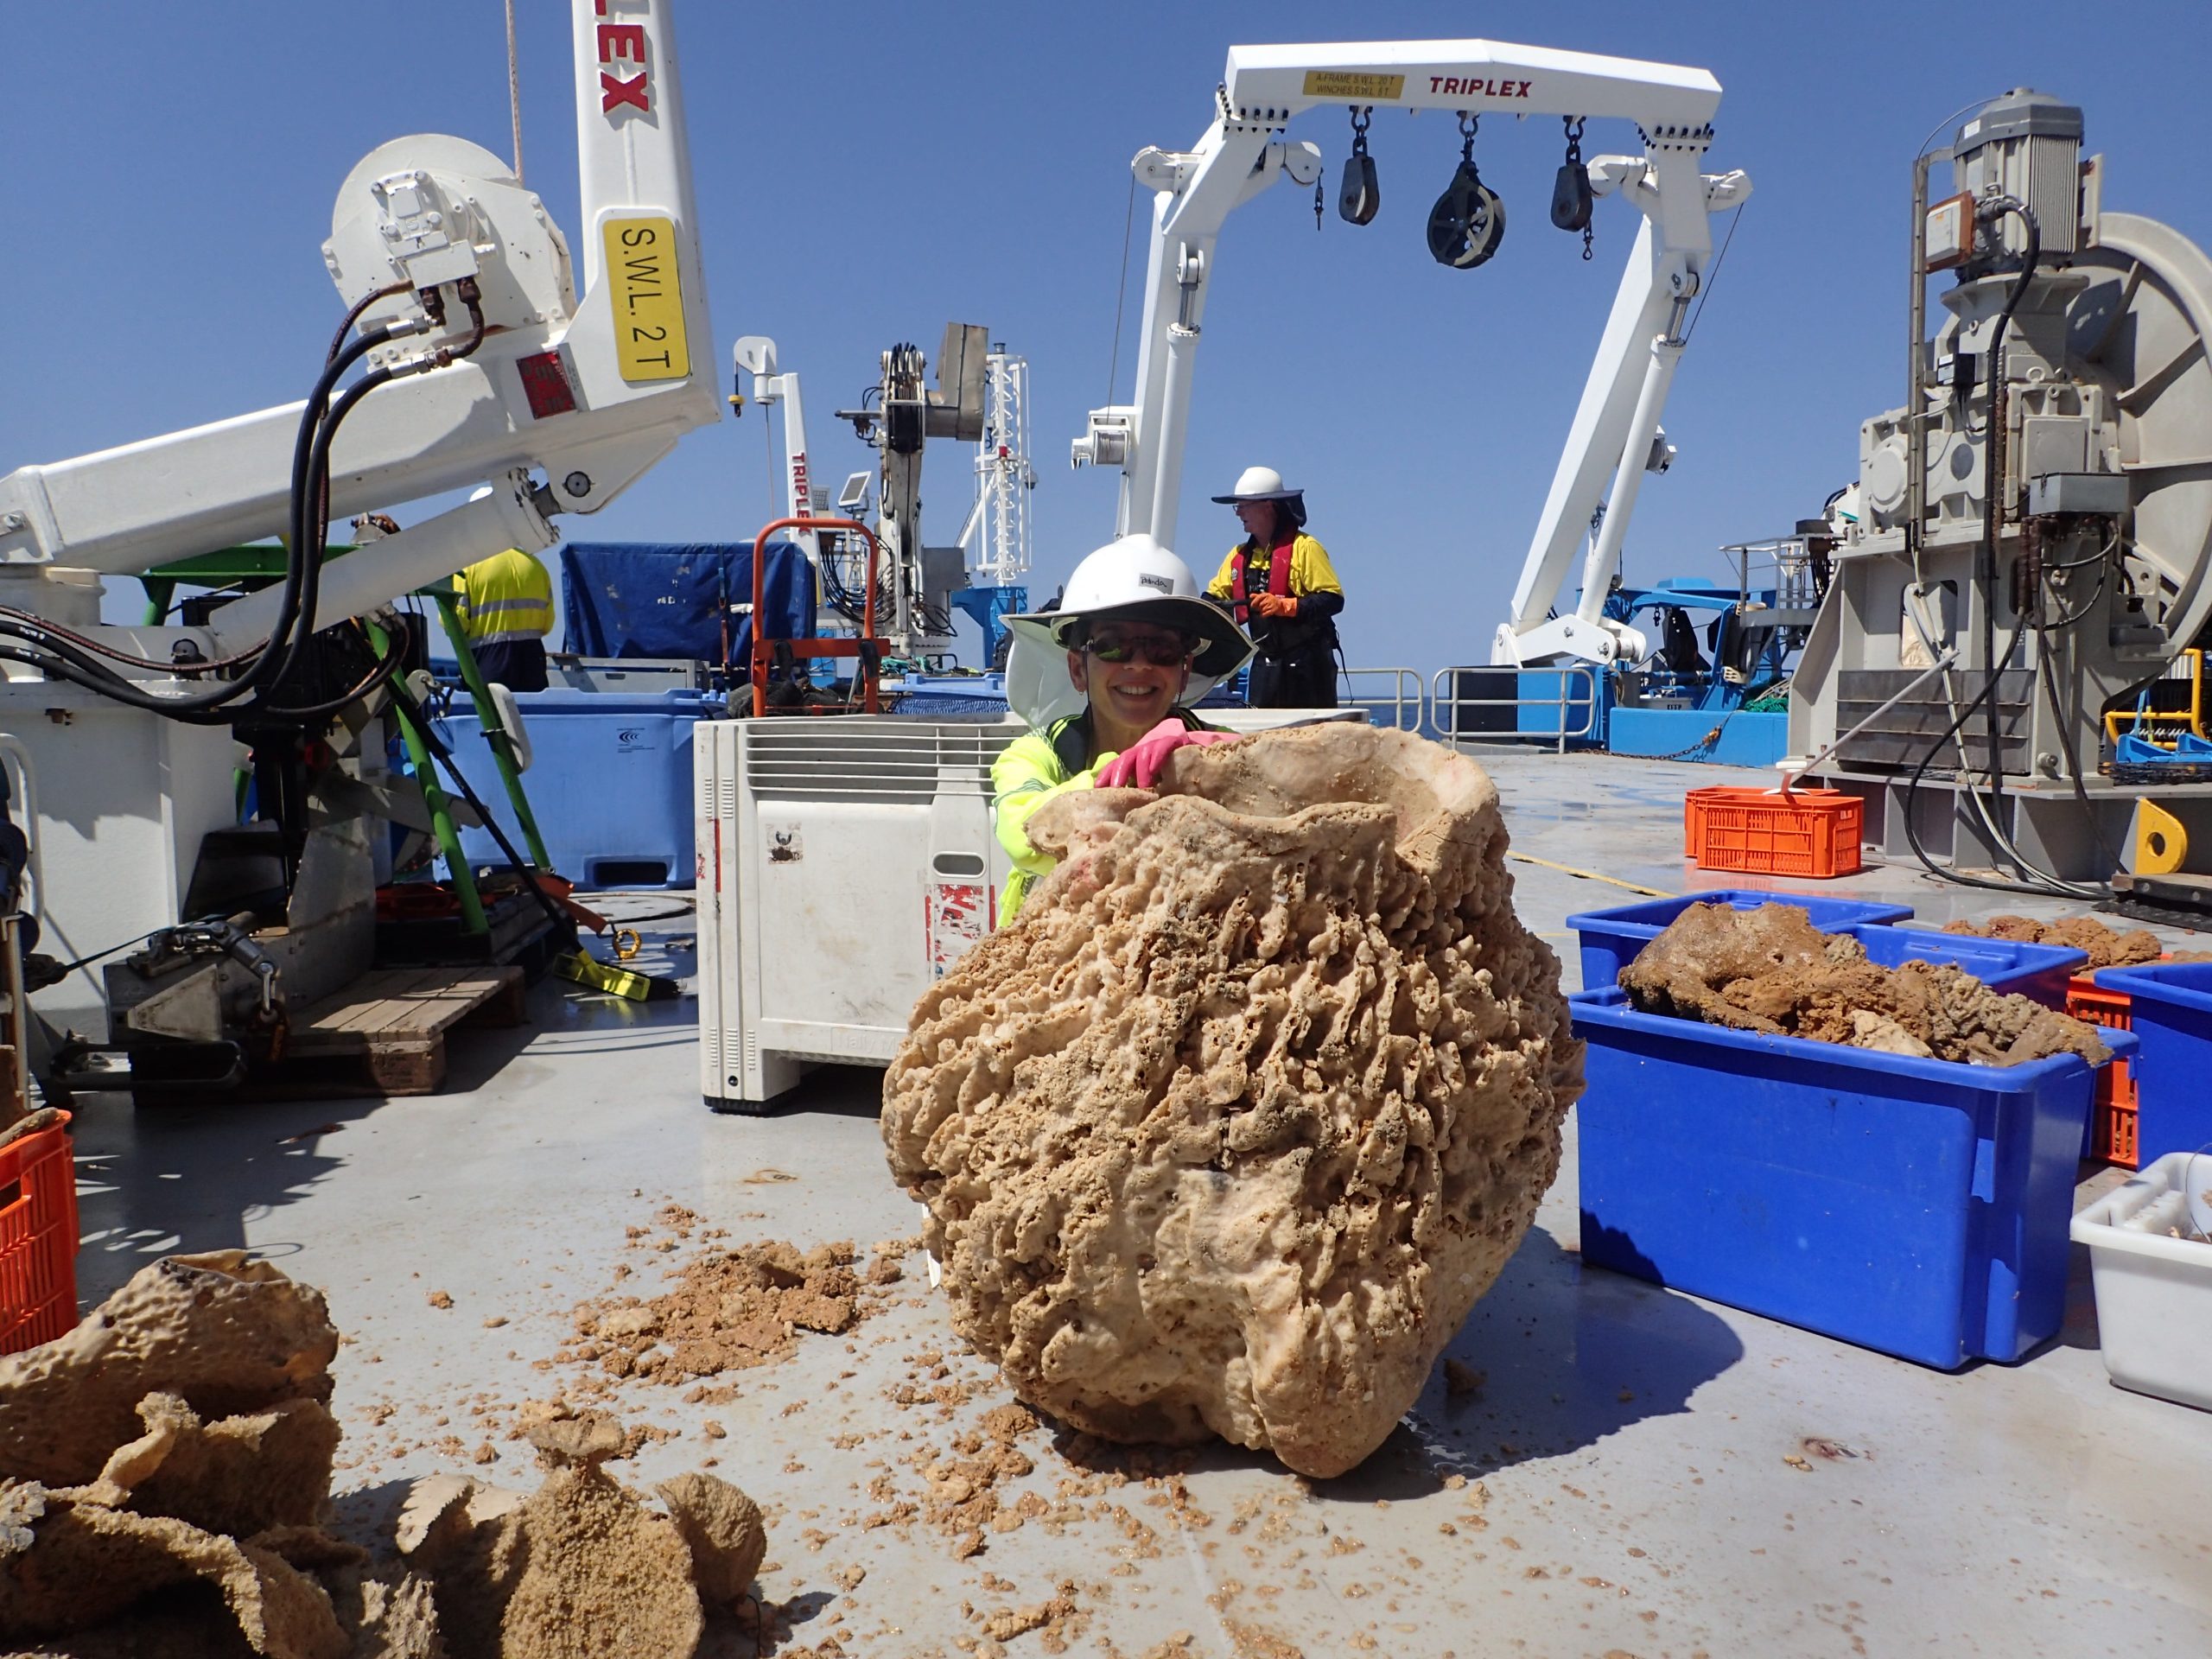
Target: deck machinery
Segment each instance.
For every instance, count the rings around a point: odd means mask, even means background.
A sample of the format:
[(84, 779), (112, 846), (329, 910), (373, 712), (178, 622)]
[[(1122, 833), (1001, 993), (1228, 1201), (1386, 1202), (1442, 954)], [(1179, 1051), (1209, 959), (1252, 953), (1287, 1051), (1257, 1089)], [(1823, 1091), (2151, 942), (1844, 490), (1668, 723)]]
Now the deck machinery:
[[(1891, 855), (2055, 890), (2101, 881), (2135, 860), (2135, 834), (2150, 814), (2171, 829), (2160, 864), (2174, 868), (2188, 840), (2212, 853), (2212, 783), (2117, 781), (2108, 766), (2107, 713), (2173, 702), (2212, 616), (2212, 259), (2168, 226), (2103, 208), (2104, 160), (2082, 160), (2082, 111), (2042, 93), (2019, 90), (1984, 106), (1960, 128), (1951, 148), (1916, 163), (1910, 350), (1905, 404), (1864, 423), (1849, 522), (1832, 552), (1834, 576), (1794, 677), (1789, 766), (1866, 800), (1866, 834)], [(1931, 340), (1923, 317), (1929, 272), (1956, 273), (1940, 301), (1948, 315)], [(1954, 172), (1950, 197), (1928, 204), (1929, 168), (1948, 159)]]
[[(384, 823), (411, 810), (384, 764), (383, 719), (399, 654), (380, 647), (373, 681), (345, 671), (356, 618), (382, 615), (395, 599), (505, 549), (550, 546), (558, 515), (598, 512), (719, 409), (706, 365), (710, 331), (669, 0), (571, 1), (582, 232), (575, 251), (504, 160), (461, 138), (419, 134), (380, 145), (341, 185), (322, 257), (349, 311), (309, 399), (0, 476), (0, 732), (35, 785), (39, 912), (48, 949), (68, 965), (34, 1004), (51, 1025), (99, 1034), (137, 1060), (276, 1043), (286, 1014), (346, 986), (370, 965)], [(286, 581), (172, 626), (118, 627), (101, 622), (101, 582), (270, 537), (284, 538)], [(323, 523), (451, 493), (468, 498), (323, 568)], [(275, 821), (241, 828), (232, 771), (247, 743)], [(235, 300), (234, 285), (210, 289), (211, 304)], [(366, 359), (363, 378), (340, 388), (355, 359)]]

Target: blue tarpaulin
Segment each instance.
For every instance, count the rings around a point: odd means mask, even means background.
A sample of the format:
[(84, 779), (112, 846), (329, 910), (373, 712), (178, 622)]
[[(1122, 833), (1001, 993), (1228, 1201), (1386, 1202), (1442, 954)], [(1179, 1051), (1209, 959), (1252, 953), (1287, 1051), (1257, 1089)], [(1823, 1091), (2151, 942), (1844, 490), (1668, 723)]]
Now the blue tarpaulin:
[[(569, 653), (601, 658), (682, 658), (722, 662), (725, 607), (751, 606), (753, 550), (750, 543), (568, 543), (560, 550), (564, 613), (563, 649)], [(813, 633), (813, 574), (797, 545), (774, 541), (767, 546), (763, 600), (765, 638), (804, 638)], [(742, 668), (750, 661), (751, 617), (740, 610), (728, 613), (730, 665)]]

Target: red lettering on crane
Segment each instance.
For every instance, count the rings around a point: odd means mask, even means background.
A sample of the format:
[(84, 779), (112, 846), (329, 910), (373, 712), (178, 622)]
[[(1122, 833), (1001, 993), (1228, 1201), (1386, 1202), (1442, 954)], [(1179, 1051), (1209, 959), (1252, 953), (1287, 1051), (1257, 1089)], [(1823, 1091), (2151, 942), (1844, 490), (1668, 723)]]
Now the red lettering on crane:
[(1437, 96), (1479, 96), (1487, 98), (1525, 99), (1531, 96), (1532, 80), (1432, 76), (1430, 81), (1432, 94)]
[(611, 113), (618, 107), (626, 105), (632, 105), (643, 111), (650, 112), (647, 99), (648, 75), (642, 72), (629, 79), (619, 79), (602, 70), (601, 76), (602, 96), (602, 113)]
[[(602, 98), (602, 115), (611, 115), (624, 105), (651, 113), (650, 86), (651, 67), (645, 27), (639, 22), (602, 23), (596, 26), (596, 41)], [(604, 18), (609, 10), (609, 0), (595, 0), (595, 15)], [(634, 75), (608, 73), (616, 65), (635, 67)], [(632, 0), (632, 10), (646, 10)]]

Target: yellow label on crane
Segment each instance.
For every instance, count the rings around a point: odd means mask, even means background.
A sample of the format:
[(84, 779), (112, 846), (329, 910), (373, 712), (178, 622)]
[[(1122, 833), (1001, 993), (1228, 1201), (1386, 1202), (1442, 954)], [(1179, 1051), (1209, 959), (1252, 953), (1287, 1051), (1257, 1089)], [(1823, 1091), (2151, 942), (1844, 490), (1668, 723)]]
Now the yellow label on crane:
[(690, 372), (677, 255), (678, 242), (672, 220), (664, 217), (607, 219), (602, 228), (604, 251), (620, 373), (626, 382), (656, 382), (686, 378)]
[(1405, 77), (1402, 75), (1309, 70), (1304, 78), (1304, 96), (1348, 99), (1360, 102), (1396, 100), (1402, 96)]

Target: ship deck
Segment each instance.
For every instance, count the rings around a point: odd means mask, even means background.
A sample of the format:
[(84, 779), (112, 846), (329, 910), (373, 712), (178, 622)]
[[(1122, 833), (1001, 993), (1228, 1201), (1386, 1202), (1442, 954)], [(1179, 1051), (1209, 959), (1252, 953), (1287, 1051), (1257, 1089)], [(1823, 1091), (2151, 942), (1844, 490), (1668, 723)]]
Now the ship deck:
[[(714, 1405), (646, 1382), (622, 1385), (624, 1419), (671, 1432), (613, 1470), (639, 1488), (708, 1460), (768, 1508), (772, 1540), (760, 1594), (782, 1610), (770, 1652), (889, 1656), (1065, 1652), (1128, 1656), (1816, 1656), (2204, 1652), (2212, 1626), (2212, 1416), (2116, 1389), (2103, 1373), (2085, 1254), (2077, 1249), (2063, 1333), (2023, 1363), (1941, 1373), (1594, 1268), (1578, 1256), (1574, 1125), (1561, 1171), (1520, 1252), (1446, 1351), (1484, 1381), (1452, 1394), (1440, 1368), (1387, 1444), (1351, 1475), (1313, 1483), (1235, 1448), (1132, 1461), (1043, 1431), (1022, 1441), (1035, 1468), (998, 1491), (1070, 1502), (957, 1554), (954, 1529), (882, 1518), (926, 1493), (918, 1466), (1012, 1396), (990, 1367), (963, 1351), (914, 1255), (890, 1303), (844, 1338), (810, 1335)], [(90, 1306), (157, 1254), (245, 1246), (325, 1292), (346, 1341), (337, 1363), (341, 1525), (371, 1532), (410, 1478), (447, 1469), (533, 1486), (530, 1450), (505, 1432), (522, 1402), (551, 1397), (575, 1370), (550, 1363), (583, 1299), (656, 1284), (671, 1202), (742, 1239), (878, 1242), (917, 1234), (920, 1211), (888, 1179), (876, 1124), (878, 1074), (856, 1068), (818, 1071), (771, 1117), (714, 1116), (699, 1102), (692, 1001), (637, 1005), (550, 980), (532, 989), (531, 1027), (455, 1036), (448, 1091), (434, 1097), (136, 1109), (121, 1096), (79, 1099), (80, 1294)], [(1518, 909), (1576, 970), (1565, 917), (1633, 896), (1579, 870), (1664, 892), (1763, 883), (1695, 872), (1679, 855), (1682, 791), (1745, 775), (1668, 762), (1510, 752), (1488, 758), (1516, 843)], [(2081, 906), (1970, 891), (1885, 866), (1818, 889), (1910, 902), (1929, 923), (2005, 910), (2051, 917)], [(649, 966), (688, 974), (692, 927), (678, 895), (629, 894), (612, 904), (645, 931)], [(1071, 1599), (1026, 1633), (991, 1636), (993, 1614), (1049, 1602), (1065, 1584)], [(722, 1631), (722, 1651), (753, 1653), (752, 1637)]]

